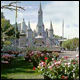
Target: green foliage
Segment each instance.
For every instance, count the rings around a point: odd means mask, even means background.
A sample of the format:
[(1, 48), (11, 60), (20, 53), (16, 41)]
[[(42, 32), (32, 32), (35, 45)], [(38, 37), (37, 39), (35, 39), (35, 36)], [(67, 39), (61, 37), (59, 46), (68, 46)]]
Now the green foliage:
[(74, 39), (70, 39), (68, 40), (63, 42), (62, 45), (63, 48), (67, 48), (69, 50), (75, 50), (78, 46), (79, 48), (79, 39), (77, 38), (72, 38)]
[(22, 59), (15, 58), (13, 62), (10, 64), (1, 64), (1, 79), (40, 79), (38, 78), (43, 79), (43, 77), (44, 76), (40, 75), (40, 73), (38, 73), (32, 70), (33, 66), (32, 63), (28, 62), (26, 62)]
[(11, 43), (11, 42), (6, 40), (4, 43), (4, 45), (10, 45)]
[[(2, 15), (1, 20), (1, 45), (2, 45), (7, 42), (4, 41), (11, 39), (12, 37), (12, 39), (15, 38), (15, 26), (12, 26), (10, 23), (10, 21), (5, 19), (3, 13), (2, 13), (1, 17)], [(17, 28), (16, 34), (16, 38), (19, 38), (19, 33)]]
[(4, 18), (3, 12), (1, 12), (1, 18)]
[[(2, 32), (5, 32), (6, 35), (10, 36), (14, 34), (14, 27), (11, 25), (9, 20), (7, 20), (4, 18), (1, 19), (1, 29), (2, 29)], [(11, 30), (10, 28), (12, 28)], [(10, 30), (9, 29), (10, 29)]]
[[(70, 79), (68, 80), (74, 79), (78, 79), (79, 77), (79, 58), (78, 56), (75, 60), (74, 58), (70, 60), (69, 60), (64, 57), (64, 59), (62, 56), (62, 58), (55, 61), (56, 60), (51, 61), (48, 63), (47, 64), (47, 59), (45, 62), (41, 62), (39, 64), (37, 68), (37, 71), (41, 71), (44, 76), (46, 76), (46, 80), (47, 80), (49, 79), (47, 78), (51, 78), (49, 80), (51, 79), (54, 80), (55, 79), (59, 80), (57, 79), (64, 79), (62, 80), (66, 79), (64, 80)], [(44, 65), (43, 63), (44, 63), (46, 64)]]
[(7, 20), (3, 17), (3, 13), (2, 12), (1, 23), (1, 46), (3, 46), (3, 44), (7, 42), (4, 42), (12, 36), (14, 37), (14, 27), (11, 25), (9, 20)]
[(54, 35), (55, 38), (62, 38), (62, 36)]
[(47, 47), (37, 47), (31, 46), (33, 47), (26, 47), (26, 52), (33, 51), (37, 51), (35, 50), (40, 51), (47, 51)]

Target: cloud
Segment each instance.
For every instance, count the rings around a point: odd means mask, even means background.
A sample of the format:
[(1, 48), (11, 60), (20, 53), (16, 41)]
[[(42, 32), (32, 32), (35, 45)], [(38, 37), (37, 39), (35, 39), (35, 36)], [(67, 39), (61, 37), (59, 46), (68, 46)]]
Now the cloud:
[[(43, 2), (42, 2), (43, 17), (44, 24), (45, 28), (48, 28), (49, 30), (50, 26), (50, 20), (52, 20), (53, 24), (54, 34), (61, 36), (62, 36), (62, 20), (64, 19), (65, 26), (64, 27), (65, 34), (63, 35), (67, 38), (68, 37), (70, 38), (75, 37), (79, 37), (79, 1), (48, 1), (47, 3), (45, 1)], [(35, 4), (38, 2), (32, 2), (22, 1), (21, 6), (22, 6), (27, 10), (18, 12), (18, 23), (20, 23), (24, 17), (26, 24), (27, 24), (29, 20), (31, 22), (31, 26), (32, 30), (36, 29), (36, 27), (38, 20), (37, 22), (38, 18), (38, 12), (39, 6)], [(15, 15), (14, 13), (16, 12), (11, 12), (8, 10), (4, 10), (4, 14), (7, 19), (10, 19), (10, 22), (14, 24), (15, 22)], [(6, 5), (8, 3), (7, 0), (6, 3), (4, 1), (3, 4), (5, 3)], [(45, 3), (44, 5), (43, 3), (44, 3)]]
[[(64, 25), (65, 29), (65, 35), (64, 33), (65, 37), (69, 36), (69, 38), (75, 37), (79, 37), (79, 2), (77, 1), (53, 1), (47, 4), (46, 5), (43, 10), (44, 14), (44, 23), (46, 20), (47, 24), (48, 24), (50, 20), (52, 20), (54, 24), (53, 29), (54, 27), (54, 33), (61, 36), (62, 34), (62, 21), (64, 18), (65, 27)], [(46, 24), (45, 25), (46, 27)]]

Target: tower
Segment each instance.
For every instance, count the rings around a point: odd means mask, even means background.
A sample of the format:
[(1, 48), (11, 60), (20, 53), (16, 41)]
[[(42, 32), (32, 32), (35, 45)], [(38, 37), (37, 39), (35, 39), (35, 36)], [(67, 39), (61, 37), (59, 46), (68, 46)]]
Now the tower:
[(32, 38), (32, 31), (30, 27), (30, 22), (29, 20), (28, 25), (26, 33), (28, 39), (29, 37), (29, 39)]
[(24, 18), (23, 19), (23, 20), (21, 24), (21, 33), (26, 33), (27, 26), (26, 26)]
[(28, 23), (27, 32), (26, 30), (26, 35), (28, 46), (32, 45), (32, 37), (33, 33), (31, 28), (30, 25), (30, 20)]
[(42, 35), (42, 37), (44, 33), (44, 29), (43, 18), (43, 13), (41, 5), (41, 2), (40, 5), (38, 13), (38, 23), (36, 29), (37, 27), (37, 33), (38, 35)]
[(50, 28), (48, 32), (48, 36), (49, 38), (53, 38), (53, 31), (52, 24), (52, 20), (50, 23)]
[(64, 38), (64, 21), (63, 19), (62, 26), (62, 38)]

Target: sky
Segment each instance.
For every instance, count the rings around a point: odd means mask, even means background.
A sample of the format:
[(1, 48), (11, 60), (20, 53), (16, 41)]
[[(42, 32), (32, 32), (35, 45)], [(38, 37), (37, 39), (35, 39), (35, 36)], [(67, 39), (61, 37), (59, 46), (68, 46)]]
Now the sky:
[[(76, 37), (80, 38), (79, 37), (79, 1), (41, 1), (41, 2), (43, 13), (43, 22), (46, 30), (47, 27), (49, 30), (50, 26), (50, 21), (52, 21), (54, 33), (56, 35), (62, 36), (62, 23), (64, 19), (64, 37), (70, 39)], [(38, 13), (40, 2), (40, 1), (19, 1), (18, 6), (20, 6), (24, 7), (25, 11), (22, 10), (18, 11), (18, 18), (17, 22), (20, 23), (22, 22), (23, 18), (24, 18), (26, 25), (28, 25), (28, 21), (30, 21), (31, 27), (32, 30), (36, 30), (36, 26), (38, 22)], [(0, 10), (5, 13), (4, 14), (4, 15), (6, 19), (9, 19), (11, 24), (14, 24), (15, 22), (15, 11), (12, 11), (5, 9)], [(2, 1), (1, 4), (1, 6), (5, 4), (7, 4), (11, 2), (12, 1)]]

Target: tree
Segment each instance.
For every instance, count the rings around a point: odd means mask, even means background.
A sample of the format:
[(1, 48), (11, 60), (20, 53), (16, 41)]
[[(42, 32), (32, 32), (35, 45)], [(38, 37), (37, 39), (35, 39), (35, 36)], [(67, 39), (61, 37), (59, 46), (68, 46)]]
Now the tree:
[(63, 42), (62, 45), (63, 48), (67, 48), (69, 50), (75, 50), (78, 46), (79, 48), (79, 39), (77, 38), (72, 38), (74, 39), (70, 39), (68, 40)]
[[(54, 37), (58, 39), (62, 39), (63, 37), (62, 36), (54, 35)], [(64, 39), (66, 39), (65, 37)]]
[(1, 43), (2, 47), (3, 45), (6, 40), (12, 38), (10, 37), (14, 37), (14, 27), (11, 25), (9, 20), (6, 20), (2, 12), (1, 19)]
[[(1, 33), (2, 37), (1, 35), (2, 40), (2, 44), (6, 37), (12, 36), (11, 35), (13, 34), (14, 35), (15, 34), (17, 39), (18, 37), (19, 39), (19, 34), (17, 25), (17, 21), (15, 24), (16, 24), (16, 28), (10, 27), (12, 26), (9, 21), (8, 22), (5, 18), (4, 20), (3, 12), (1, 15), (1, 30), (2, 28)], [(1, 9), (7, 9), (12, 11), (15, 10), (16, 12), (16, 19), (17, 17), (17, 10), (21, 10), (19, 9), (24, 10), (26, 10), (22, 7), (18, 6), (17, 5), (18, 2), (16, 1), (12, 2), (8, 3), (10, 4), (5, 5), (1, 5)], [(2, 18), (3, 18), (3, 19), (2, 20)], [(14, 31), (14, 29), (15, 29), (15, 30)], [(14, 33), (14, 32), (15, 32), (16, 33)]]
[(1, 18), (4, 18), (3, 12), (1, 12)]

